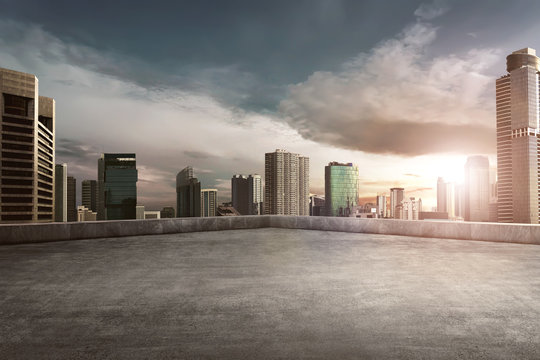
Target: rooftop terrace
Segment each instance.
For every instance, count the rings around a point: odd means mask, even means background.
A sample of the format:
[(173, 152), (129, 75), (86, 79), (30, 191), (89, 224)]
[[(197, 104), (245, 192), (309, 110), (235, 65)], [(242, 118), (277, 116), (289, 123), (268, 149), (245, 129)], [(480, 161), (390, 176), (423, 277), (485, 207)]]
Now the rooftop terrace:
[(463, 241), (390, 235), (262, 227), (254, 229), (150, 235), (0, 246), (0, 358), (210, 358), (479, 358), (499, 359), (540, 358), (540, 246), (497, 242)]

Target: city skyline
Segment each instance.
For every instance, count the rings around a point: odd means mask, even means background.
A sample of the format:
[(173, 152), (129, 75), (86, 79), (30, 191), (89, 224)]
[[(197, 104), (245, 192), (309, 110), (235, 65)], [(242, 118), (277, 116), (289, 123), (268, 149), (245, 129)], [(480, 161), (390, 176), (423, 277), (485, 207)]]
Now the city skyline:
[[(14, 2), (0, 16), (0, 63), (2, 67), (35, 74), (40, 80), (40, 89), (57, 100), (57, 163), (67, 163), (71, 175), (80, 180), (96, 179), (95, 160), (100, 154), (129, 151), (137, 154), (139, 172), (138, 201), (151, 210), (175, 204), (175, 174), (179, 169), (197, 162), (196, 175), (205, 186), (218, 189), (221, 202), (230, 198), (230, 177), (236, 173), (264, 173), (263, 153), (279, 148), (309, 156), (311, 193), (324, 194), (324, 166), (330, 161), (353, 162), (360, 167), (360, 202), (374, 201), (376, 195), (394, 187), (404, 187), (407, 195), (422, 199), (426, 208), (436, 206), (436, 181), (439, 176), (450, 182), (462, 182), (464, 165), (468, 155), (488, 155), (491, 164), (495, 164), (495, 118), (494, 83), (505, 63), (506, 54), (523, 47), (538, 48), (538, 42), (532, 35), (537, 27), (528, 16), (510, 32), (505, 24), (473, 23), (487, 3), (469, 4), (462, 2), (410, 2), (399, 3), (399, 15), (390, 15), (384, 5), (368, 2), (358, 5), (348, 2), (286, 6), (278, 1), (267, 10), (272, 14), (286, 12), (290, 17), (282, 20), (284, 30), (293, 35), (296, 52), (285, 40), (273, 44), (278, 48), (256, 47), (250, 57), (247, 50), (263, 37), (277, 38), (280, 30), (272, 30), (277, 20), (247, 5), (235, 17), (237, 25), (219, 22), (214, 10), (194, 5), (178, 16), (193, 14), (216, 21), (231, 49), (216, 46), (216, 54), (208, 54), (198, 42), (187, 42), (184, 32), (178, 32), (179, 41), (166, 46), (160, 41), (140, 46), (156, 58), (145, 57), (132, 46), (119, 44), (123, 34), (114, 33), (107, 38), (90, 17), (81, 20), (76, 32), (70, 28), (69, 14), (75, 10), (67, 4), (53, 14), (37, 2), (35, 13), (25, 13)], [(438, 133), (455, 135), (465, 128), (470, 136), (479, 136), (478, 126), (485, 131), (478, 139), (479, 148), (449, 142), (456, 153), (446, 153), (448, 148), (437, 149)], [(189, 22), (184, 26), (200, 40), (206, 34), (210, 45), (223, 41), (214, 30)], [(489, 2), (491, 18), (502, 18), (518, 11)], [(319, 114), (313, 111), (315, 104), (327, 104), (330, 89), (344, 98), (334, 106), (326, 105)], [(303, 23), (295, 27), (295, 18), (314, 22), (313, 34), (302, 34)], [(258, 28), (253, 40), (235, 36), (241, 28)], [(396, 99), (406, 84), (410, 84), (406, 96), (389, 110), (386, 99)], [(369, 17), (395, 21), (382, 31)], [(338, 111), (371, 115), (375, 122), (343, 115)], [(383, 95), (377, 107), (367, 101), (376, 93)], [(112, 18), (98, 18), (104, 30), (113, 24)], [(133, 17), (144, 12), (139, 6), (126, 10)], [(267, 54), (275, 63), (256, 64)], [(154, 34), (162, 34), (167, 41), (169, 29), (158, 29)], [(372, 29), (369, 39), (361, 30), (368, 24)], [(332, 36), (342, 36), (342, 43), (334, 45)], [(316, 35), (330, 29), (330, 35), (319, 39)], [(403, 84), (390, 90), (396, 78)], [(347, 126), (350, 122), (359, 126), (353, 131)], [(404, 132), (403, 124), (415, 125)], [(388, 62), (397, 58), (399, 67)], [(135, 29), (134, 24), (128, 23), (126, 29)], [(314, 61), (315, 53), (325, 55)], [(312, 89), (313, 99), (305, 98)], [(120, 11), (112, 5), (111, 14)], [(169, 50), (171, 58), (163, 56)]]

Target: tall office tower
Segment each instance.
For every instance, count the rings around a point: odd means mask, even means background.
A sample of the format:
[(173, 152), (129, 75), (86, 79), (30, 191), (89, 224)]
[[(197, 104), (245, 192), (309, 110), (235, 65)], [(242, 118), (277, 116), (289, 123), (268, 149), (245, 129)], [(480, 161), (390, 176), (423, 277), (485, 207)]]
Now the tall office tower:
[(464, 198), (465, 204), (465, 221), (472, 221), (485, 222), (489, 221), (489, 194), (490, 190), (489, 181), (489, 162), (487, 157), (483, 156), (469, 156), (465, 166), (465, 194)]
[(390, 217), (393, 218), (399, 218), (399, 213), (396, 212), (396, 207), (401, 205), (402, 200), (403, 202), (404, 194), (404, 188), (391, 188), (390, 191)]
[(298, 156), (298, 170), (299, 174), (298, 181), (298, 215), (305, 216), (309, 216), (309, 195), (310, 191), (309, 186), (309, 158), (304, 156)]
[(218, 200), (217, 199), (217, 189), (201, 189), (201, 217), (207, 217), (216, 216), (217, 204)]
[(278, 149), (274, 153), (265, 153), (265, 179), (264, 204), (265, 214), (298, 215), (309, 215), (309, 158)]
[(97, 212), (97, 192), (98, 194), (97, 188), (98, 188), (96, 180), (82, 180), (82, 205), (88, 209), (93, 212)]
[(387, 200), (386, 195), (382, 194), (378, 194), (377, 197), (377, 216), (380, 218), (386, 218), (387, 216)]
[(359, 176), (358, 167), (350, 163), (346, 163), (330, 162), (325, 168), (325, 216), (343, 216), (347, 217), (353, 212), (353, 208), (358, 206), (358, 196)]
[(464, 219), (465, 215), (465, 197), (464, 199), (465, 193), (465, 185), (463, 184), (459, 184), (455, 186), (455, 213), (456, 217), (458, 217)]
[(73, 222), (77, 221), (77, 216), (76, 193), (76, 179), (71, 176), (67, 176), (67, 222)]
[(263, 215), (263, 207), (262, 178), (259, 174), (248, 175), (248, 202), (250, 206), (249, 211), (250, 215)]
[(38, 90), (38, 80), (35, 75), (0, 68), (0, 126), (1, 141), (0, 150), (0, 222), (49, 222), (54, 220), (54, 190), (55, 122), (55, 104), (54, 99), (40, 96)]
[(197, 178), (194, 178), (192, 166), (188, 166), (178, 173), (176, 179), (177, 205), (177, 217), (201, 217), (201, 185)]
[(231, 194), (232, 206), (242, 215), (249, 215), (250, 204), (249, 201), (249, 184), (248, 179), (245, 175), (238, 174), (231, 177)]
[(446, 190), (446, 200), (445, 198), (446, 206), (446, 210), (449, 219), (455, 219), (456, 215), (455, 198), (455, 184), (451, 182), (449, 182), (445, 184)]
[(54, 183), (55, 181), (54, 190), (54, 205), (54, 222), (67, 222), (67, 164), (63, 163), (63, 164), (55, 164)]
[(104, 153), (98, 161), (98, 220), (113, 220), (136, 219), (137, 191), (138, 172), (136, 166), (136, 155), (133, 153)]
[(534, 49), (524, 48), (507, 56), (507, 74), (496, 80), (497, 148), (498, 182), (498, 222), (539, 223), (539, 163), (538, 159), (540, 127), (539, 122), (539, 79), (540, 61)]
[(442, 177), (439, 177), (437, 181), (437, 211), (440, 212), (447, 212), (447, 202), (446, 204), (447, 196), (446, 183)]

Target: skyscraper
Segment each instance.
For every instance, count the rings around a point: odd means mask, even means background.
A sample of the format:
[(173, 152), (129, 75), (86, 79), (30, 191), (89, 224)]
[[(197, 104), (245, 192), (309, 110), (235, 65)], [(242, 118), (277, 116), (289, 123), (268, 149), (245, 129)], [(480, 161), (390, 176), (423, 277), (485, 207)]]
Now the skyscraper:
[(496, 106), (498, 186), (498, 222), (539, 223), (539, 212), (540, 202), (538, 186), (539, 182), (539, 163), (538, 159), (540, 126), (539, 125), (539, 79), (540, 61), (534, 49), (524, 48), (507, 56), (507, 74), (496, 80)]
[(262, 204), (262, 181), (261, 176), (256, 174), (247, 176), (239, 174), (233, 176), (231, 180), (231, 189), (232, 205), (241, 215), (260, 215), (263, 213)]
[(177, 217), (201, 217), (201, 185), (197, 178), (194, 178), (192, 166), (188, 166), (178, 173), (176, 179), (177, 205)]
[(358, 196), (359, 176), (358, 167), (350, 163), (346, 163), (330, 162), (325, 168), (325, 204), (326, 208), (325, 213), (326, 216), (343, 216), (348, 217), (352, 212), (354, 207), (358, 206)]
[(82, 180), (82, 205), (94, 213), (97, 209), (97, 192), (98, 194), (97, 188), (98, 188), (96, 180)]
[(262, 215), (264, 211), (263, 208), (262, 177), (258, 174), (248, 175), (248, 189), (249, 187), (248, 196), (248, 201), (250, 205), (249, 214), (252, 215)]
[(133, 153), (108, 153), (102, 154), (98, 162), (98, 220), (113, 220), (136, 219), (137, 189), (138, 174), (136, 166), (136, 155)]
[(0, 68), (0, 107), (1, 111), (0, 132), (1, 136), (0, 171), (0, 222), (49, 222), (54, 220), (54, 179), (55, 137), (55, 99), (39, 96), (38, 81), (35, 75)]
[(55, 222), (67, 222), (67, 164), (63, 163), (64, 164), (56, 164), (55, 167), (54, 182), (55, 180), (55, 198), (54, 205), (55, 203), (54, 218)]
[(391, 188), (390, 191), (390, 217), (393, 218), (399, 218), (399, 214), (396, 210), (396, 206), (401, 206), (401, 202), (403, 201), (404, 195), (404, 188)]
[(447, 195), (446, 184), (443, 178), (439, 176), (437, 183), (437, 211), (440, 212), (447, 212)]
[(77, 222), (77, 217), (76, 194), (76, 179), (71, 176), (67, 176), (67, 222)]
[(216, 216), (217, 204), (218, 201), (217, 196), (217, 189), (201, 189), (201, 217), (207, 217)]
[(489, 178), (489, 162), (487, 157), (483, 156), (469, 156), (465, 166), (465, 194), (464, 198), (465, 202), (465, 220), (470, 221), (485, 222), (489, 221), (489, 195), (490, 191)]
[(245, 215), (249, 215), (250, 204), (249, 203), (249, 188), (248, 179), (246, 176), (239, 174), (232, 176), (231, 183), (231, 195), (232, 205), (240, 214)]
[(274, 153), (265, 153), (265, 181), (264, 204), (265, 214), (298, 215), (309, 215), (309, 158), (278, 149)]
[(382, 194), (378, 194), (377, 197), (377, 214), (379, 218), (386, 218), (387, 216), (387, 199), (386, 195)]

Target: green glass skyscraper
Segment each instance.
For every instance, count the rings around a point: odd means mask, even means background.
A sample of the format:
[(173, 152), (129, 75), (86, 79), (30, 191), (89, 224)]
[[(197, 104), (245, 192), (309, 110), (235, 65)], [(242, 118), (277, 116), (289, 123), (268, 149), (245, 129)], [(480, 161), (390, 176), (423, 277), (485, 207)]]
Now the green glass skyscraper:
[(358, 167), (350, 163), (344, 164), (335, 162), (331, 162), (325, 168), (325, 198), (326, 216), (349, 216), (353, 209), (358, 203), (358, 194), (359, 176)]
[(113, 220), (136, 219), (137, 191), (136, 185), (138, 178), (138, 173), (136, 167), (136, 155), (133, 153), (117, 153), (115, 154), (103, 154), (98, 161), (98, 220)]

